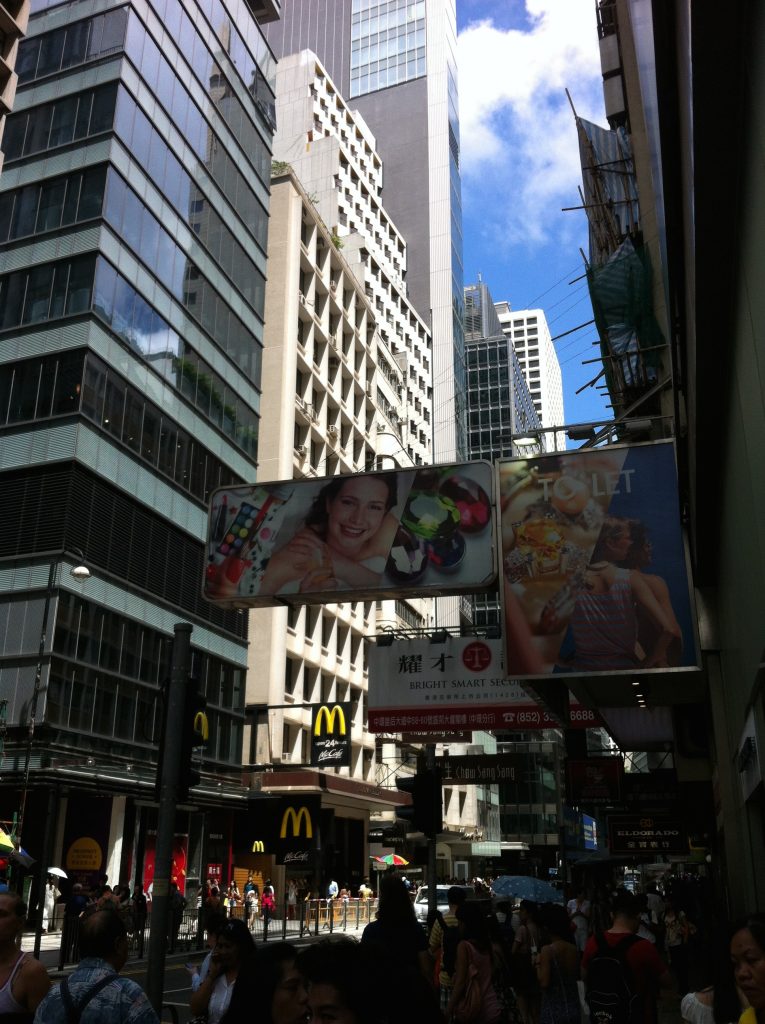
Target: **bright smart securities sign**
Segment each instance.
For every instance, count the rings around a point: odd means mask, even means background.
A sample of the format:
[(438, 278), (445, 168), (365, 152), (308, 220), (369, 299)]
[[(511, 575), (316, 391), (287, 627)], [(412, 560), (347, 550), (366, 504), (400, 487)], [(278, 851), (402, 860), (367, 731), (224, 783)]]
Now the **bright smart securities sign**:
[[(427, 640), (401, 640), (386, 646), (370, 645), (369, 662), (368, 721), (370, 731), (379, 732), (509, 729), (534, 729), (554, 728), (559, 724), (531, 699), (518, 683), (505, 677), (501, 641), (455, 637), (448, 637), (444, 644), (434, 644)], [(570, 728), (586, 728), (600, 724), (596, 713), (573, 703), (569, 708)]]

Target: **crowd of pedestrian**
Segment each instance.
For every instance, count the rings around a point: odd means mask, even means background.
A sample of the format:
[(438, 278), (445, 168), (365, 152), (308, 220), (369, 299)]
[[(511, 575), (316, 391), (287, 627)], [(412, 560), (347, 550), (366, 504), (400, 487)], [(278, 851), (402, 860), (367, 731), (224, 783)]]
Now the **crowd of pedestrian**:
[[(406, 884), (392, 873), (382, 879), (376, 918), (366, 926), (360, 942), (346, 938), (319, 941), (300, 951), (286, 942), (257, 946), (246, 921), (231, 917), (225, 904), (203, 910), (209, 951), (201, 965), (192, 969), (189, 1007), (194, 1020), (211, 1024), (355, 1024), (518, 1024), (580, 1024), (587, 1014), (598, 1024), (655, 1024), (660, 994), (675, 991), (687, 1024), (765, 1024), (765, 914), (755, 914), (703, 938), (678, 899), (652, 891), (639, 897), (628, 891), (577, 893), (567, 905), (523, 903), (501, 923), (490, 899), (477, 897), (462, 884), (450, 887), (446, 912), (438, 912), (425, 931), (417, 921)], [(0, 1020), (46, 1024), (113, 1022), (156, 1024), (158, 1018), (137, 982), (120, 975), (129, 949), (121, 886), (84, 902), (77, 923), (81, 959), (74, 972), (54, 986), (41, 963), (19, 949), (27, 908), (16, 893), (0, 892)], [(690, 968), (703, 981), (696, 989), (685, 991)]]

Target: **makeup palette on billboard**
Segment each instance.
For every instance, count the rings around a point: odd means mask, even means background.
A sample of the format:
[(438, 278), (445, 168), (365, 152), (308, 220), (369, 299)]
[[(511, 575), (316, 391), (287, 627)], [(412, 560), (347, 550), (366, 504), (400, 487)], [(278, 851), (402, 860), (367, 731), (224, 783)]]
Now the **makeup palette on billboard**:
[(585, 675), (634, 673), (638, 671), (698, 668), (698, 657), (685, 546), (680, 521), (674, 446), (670, 441), (649, 444), (578, 450), (499, 462), (502, 595), (507, 672), (515, 678), (568, 674)]
[(202, 595), (213, 603), (235, 607), (265, 606), (287, 602), (309, 603), (415, 594), (472, 592), (492, 586), (496, 579), (496, 555), (493, 532), (494, 472), (488, 461), (464, 464), (306, 479), (223, 488), (212, 493), (208, 526), (208, 556)]

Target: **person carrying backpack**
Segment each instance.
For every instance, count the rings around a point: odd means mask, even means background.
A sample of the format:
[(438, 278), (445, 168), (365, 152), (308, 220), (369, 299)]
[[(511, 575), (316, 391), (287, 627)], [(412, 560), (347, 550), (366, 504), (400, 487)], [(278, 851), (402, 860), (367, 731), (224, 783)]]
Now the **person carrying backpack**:
[(660, 989), (672, 989), (672, 982), (667, 967), (658, 954), (653, 944), (635, 934), (639, 926), (639, 907), (635, 897), (629, 892), (617, 895), (613, 902), (613, 924), (609, 930), (596, 933), (588, 940), (582, 959), (582, 974), (585, 981), (586, 997), (592, 1024), (656, 1024), (657, 1018), (656, 998)]
[(437, 911), (436, 918), (430, 931), (428, 948), (431, 955), (438, 966), (438, 977), (440, 992), (440, 1006), (443, 1011), (448, 1004), (451, 993), (457, 954), (457, 946), (460, 940), (458, 921), (456, 915), (457, 908), (465, 902), (466, 890), (459, 886), (452, 886), (447, 893), (448, 908), (446, 914)]

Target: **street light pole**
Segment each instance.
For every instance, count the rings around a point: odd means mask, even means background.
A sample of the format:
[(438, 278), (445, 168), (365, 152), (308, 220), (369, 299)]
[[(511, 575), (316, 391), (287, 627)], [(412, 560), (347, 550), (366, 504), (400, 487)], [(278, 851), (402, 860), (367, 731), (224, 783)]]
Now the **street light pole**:
[(22, 840), (29, 783), (31, 757), (36, 724), (37, 709), (41, 687), (42, 672), (47, 636), (49, 614), (58, 563), (54, 561), (50, 564), (43, 614), (38, 654), (32, 698), (30, 706), (23, 778), (23, 785), (17, 826), (15, 832), (15, 836), (20, 851)]
[[(55, 560), (50, 564), (43, 612), (40, 639), (33, 691), (30, 705), (23, 775), (23, 783), (18, 818), (14, 836), (17, 847), (21, 852), (28, 793), (33, 745), (36, 727), (39, 698), (42, 688), (42, 674), (49, 627), (50, 610), (59, 562)], [(48, 796), (48, 808), (43, 846), (43, 855), (37, 887), (37, 903), (30, 897), (30, 909), (34, 906), (35, 933), (34, 956), (39, 959), (47, 868), (51, 857), (58, 803), (58, 791), (51, 787)], [(81, 581), (90, 578), (90, 570), (81, 562), (70, 570), (70, 575)], [(84, 561), (82, 552), (74, 548), (74, 554)]]
[[(14, 835), (19, 849), (21, 849), (27, 798), (28, 794), (32, 750), (36, 725), (37, 711), (42, 684), (42, 675), (48, 629), (50, 610), (59, 562), (54, 560), (50, 565), (47, 584), (34, 684), (30, 707), (23, 776), (23, 785), (17, 824)], [(79, 581), (90, 578), (90, 570), (82, 562), (70, 570), (70, 575)], [(83, 553), (77, 549), (71, 551), (79, 558), (84, 561)]]
[(189, 765), (181, 765), (183, 737), (178, 723), (182, 723), (191, 661), (191, 641), (192, 625), (184, 623), (175, 623), (170, 677), (165, 696), (166, 702), (165, 728), (162, 736), (161, 771), (155, 852), (155, 866), (152, 893), (152, 906), (146, 982), (147, 995), (157, 1014), (161, 1013), (168, 928), (170, 921), (170, 878), (179, 784), (181, 771), (188, 771)]

